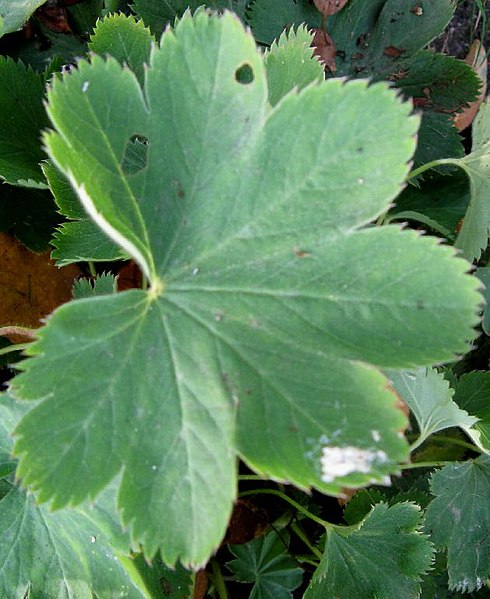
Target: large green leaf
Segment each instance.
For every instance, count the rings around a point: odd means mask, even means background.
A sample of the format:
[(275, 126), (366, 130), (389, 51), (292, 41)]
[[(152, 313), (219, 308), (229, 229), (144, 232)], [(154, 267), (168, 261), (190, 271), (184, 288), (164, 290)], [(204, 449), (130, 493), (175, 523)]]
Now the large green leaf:
[(488, 499), (490, 495), (490, 457), (486, 456), (460, 464), (449, 465), (435, 472), (432, 478), (431, 487), (435, 498), (427, 509), (425, 526), (437, 548), (447, 549), (449, 581), (450, 589), (462, 592), (469, 592), (480, 589), (485, 583), (490, 574), (490, 507)]
[(48, 0), (0, 0), (0, 36), (13, 32), (21, 28), (38, 7), (45, 3)]
[[(387, 85), (333, 80), (288, 95), (270, 111), (264, 64), (253, 39), (231, 13), (218, 18), (200, 10), (193, 18), (187, 13), (152, 52), (143, 93), (135, 76), (116, 62), (95, 56), (62, 81), (55, 81), (49, 95), (49, 111), (55, 130), (44, 138), (52, 158), (73, 184), (84, 207), (101, 229), (138, 262), (150, 281), (150, 289), (75, 301), (56, 311), (31, 349), (13, 386), (18, 397), (39, 401), (17, 427), (16, 455), (22, 456), (18, 476), (44, 500), (52, 499), (54, 508), (95, 496), (122, 470), (119, 500), (123, 520), (150, 557), (159, 547), (166, 562), (200, 566), (223, 537), (235, 494), (237, 454), (258, 471), (275, 479), (332, 493), (382, 480), (409, 456), (401, 430), (405, 421), (385, 377), (373, 366), (407, 368), (455, 358), (455, 352), (465, 352), (478, 319), (479, 281), (465, 274), (469, 264), (433, 239), (394, 227), (365, 226), (385, 211), (400, 189), (414, 146), (418, 120)], [(135, 172), (126, 168), (127, 148), (137, 139), (145, 139), (145, 164)]]
[(486, 249), (490, 235), (490, 203), (488, 199), (488, 191), (490, 187), (490, 102), (486, 101), (482, 105), (473, 125), (473, 135), (472, 152), (457, 162), (464, 169), (470, 179), (471, 197), (470, 203), (454, 246), (461, 249), (464, 256), (470, 260), (479, 259), (482, 251)]
[(424, 368), (413, 371), (392, 371), (388, 373), (396, 390), (415, 416), (421, 433), (411, 450), (420, 445), (432, 434), (450, 427), (460, 427), (466, 431), (470, 431), (477, 421), (472, 410), (466, 411), (458, 406), (452, 398), (454, 393), (443, 375), (433, 368)]
[(420, 593), (421, 576), (428, 571), (432, 560), (432, 547), (426, 536), (420, 534), (420, 526), (421, 512), (417, 505), (406, 503), (398, 503), (390, 507), (384, 503), (379, 503), (372, 510), (358, 528), (348, 532), (341, 529), (328, 530), (323, 558), (304, 597), (308, 599), (333, 599), (338, 597), (344, 599), (372, 599), (383, 598), (412, 599)]
[(44, 80), (42, 76), (27, 68), (20, 62), (14, 62), (11, 58), (0, 57), (0, 178), (11, 184), (29, 186), (38, 186), (44, 179), (39, 163), (45, 156), (40, 143), (41, 130), (49, 124), (43, 105), (44, 93)]
[(229, 549), (236, 558), (227, 563), (227, 567), (232, 571), (239, 582), (254, 583), (250, 595), (250, 599), (292, 599), (292, 591), (302, 583), (303, 571), (288, 554), (284, 546), (288, 541), (284, 534), (280, 535), (273, 531), (247, 543), (239, 545), (230, 545)]
[[(147, 596), (131, 579), (123, 564), (124, 560), (121, 551), (129, 551), (129, 540), (121, 531), (115, 518), (114, 493), (109, 489), (90, 506), (82, 506), (77, 510), (64, 510), (54, 513), (45, 507), (36, 505), (33, 496), (21, 490), (7, 477), (0, 480), (0, 562), (2, 566), (2, 574), (0, 578), (0, 596), (11, 599), (24, 599), (27, 593), (31, 599), (56, 599), (60, 597), (75, 597), (79, 599), (92, 599), (94, 593), (101, 599), (111, 599), (115, 597), (142, 598)], [(13, 444), (7, 434), (25, 409), (17, 404), (7, 395), (2, 395), (0, 402), (0, 445), (2, 469)]]

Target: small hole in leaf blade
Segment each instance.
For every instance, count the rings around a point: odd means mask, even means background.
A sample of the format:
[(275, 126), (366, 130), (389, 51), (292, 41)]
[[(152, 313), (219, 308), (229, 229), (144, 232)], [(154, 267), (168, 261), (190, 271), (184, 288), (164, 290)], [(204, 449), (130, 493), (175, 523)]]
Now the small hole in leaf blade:
[(252, 67), (247, 62), (236, 69), (235, 74), (235, 79), (238, 83), (245, 84), (251, 84), (254, 80), (254, 73)]
[(125, 153), (121, 163), (121, 167), (124, 173), (128, 175), (133, 175), (144, 169), (147, 165), (149, 144), (149, 140), (144, 136), (135, 133), (128, 141), (125, 149)]

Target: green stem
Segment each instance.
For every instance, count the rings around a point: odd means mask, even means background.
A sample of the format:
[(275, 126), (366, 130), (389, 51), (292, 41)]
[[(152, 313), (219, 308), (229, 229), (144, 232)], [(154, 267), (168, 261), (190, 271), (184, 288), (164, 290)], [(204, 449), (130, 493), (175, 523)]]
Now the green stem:
[(245, 491), (239, 494), (240, 497), (242, 497), (260, 494), (268, 494), (277, 496), (287, 502), (303, 515), (327, 529), (337, 528), (337, 526), (326, 521), (318, 517), (309, 511), (300, 504), (283, 493), (274, 489), (263, 488), (249, 491)]
[(211, 560), (212, 573), (212, 577), (215, 588), (218, 593), (219, 599), (228, 599), (228, 595), (226, 587), (221, 570), (219, 564), (215, 558)]
[(319, 549), (312, 544), (304, 532), (299, 525), (295, 522), (291, 523), (291, 528), (294, 532), (303, 542), (316, 557), (320, 559), (322, 558), (322, 553), (318, 550)]
[(0, 336), (16, 335), (33, 339), (36, 339), (37, 329), (25, 327), (14, 325), (7, 325), (9, 326), (0, 327)]
[(433, 168), (437, 166), (450, 164), (457, 166), (464, 169), (459, 159), (446, 158), (444, 159), (440, 159), (434, 160), (422, 165), (410, 172), (407, 178), (407, 182), (424, 172)]
[(14, 344), (0, 349), (0, 356), (15, 352), (15, 351), (19, 351), (23, 350), (27, 348), (32, 344), (30, 343), (22, 343), (20, 344)]
[(407, 464), (400, 465), (400, 470), (407, 470), (417, 468), (434, 468), (456, 463), (458, 463), (454, 461), (438, 461), (434, 462), (418, 462)]
[(262, 477), (258, 475), (239, 475), (238, 478), (239, 481), (263, 481), (266, 480)]
[[(431, 442), (442, 443), (448, 443), (466, 448), (467, 449), (477, 452), (482, 453), (482, 450), (470, 443), (460, 439), (450, 437), (448, 436), (439, 435), (431, 437)], [(410, 451), (412, 451), (420, 446), (427, 439), (419, 437), (410, 447)]]
[(97, 274), (94, 262), (92, 261), (87, 262), (89, 270), (91, 276), (95, 278), (97, 275)]

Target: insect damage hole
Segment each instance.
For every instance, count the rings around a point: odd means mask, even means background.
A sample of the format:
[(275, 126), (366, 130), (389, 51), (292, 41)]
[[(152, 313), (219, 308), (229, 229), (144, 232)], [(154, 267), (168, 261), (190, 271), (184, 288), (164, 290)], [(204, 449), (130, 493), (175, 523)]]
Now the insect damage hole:
[(133, 175), (143, 170), (147, 165), (148, 159), (149, 141), (147, 137), (139, 134), (135, 134), (131, 136), (126, 145), (125, 152), (121, 164), (122, 171), (127, 175)]
[(254, 72), (252, 67), (249, 63), (244, 63), (236, 69), (235, 74), (235, 79), (238, 83), (246, 85), (252, 83), (254, 80)]

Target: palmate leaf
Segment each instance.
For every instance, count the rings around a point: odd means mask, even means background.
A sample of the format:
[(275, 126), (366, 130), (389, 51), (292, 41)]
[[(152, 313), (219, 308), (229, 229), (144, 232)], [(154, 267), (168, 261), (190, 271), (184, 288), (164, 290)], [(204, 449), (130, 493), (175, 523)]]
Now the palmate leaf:
[(482, 456), (476, 460), (447, 466), (433, 474), (431, 485), (432, 494), (436, 496), (427, 509), (425, 524), (426, 531), (431, 533), (431, 539), (439, 549), (447, 549), (448, 560), (447, 564), (450, 589), (466, 593), (480, 589), (490, 575), (490, 512), (488, 498), (490, 494), (490, 456)]
[[(12, 599), (23, 599), (27, 596), (33, 599), (67, 597), (75, 597), (79, 599), (92, 599), (94, 593), (101, 599), (112, 599), (117, 596), (135, 599), (148, 596), (133, 581), (126, 570), (121, 552), (129, 552), (129, 539), (120, 530), (115, 513), (113, 492), (104, 492), (93, 506), (81, 506), (76, 510), (64, 510), (53, 513), (44, 506), (37, 506), (32, 495), (27, 494), (16, 486), (9, 477), (0, 479), (0, 562), (2, 566), (2, 575), (0, 579), (0, 596)], [(8, 435), (12, 427), (25, 410), (25, 406), (17, 404), (5, 393), (0, 398), (0, 447), (2, 468), (13, 461), (10, 455), (12, 442)]]
[(250, 599), (292, 599), (292, 592), (302, 583), (303, 570), (297, 567), (297, 563), (289, 556), (285, 548), (288, 541), (284, 534), (279, 535), (274, 531), (241, 545), (230, 545), (229, 549), (236, 558), (227, 563), (227, 567), (232, 571), (238, 581), (242, 582), (255, 583), (249, 595)]
[(472, 152), (456, 162), (463, 168), (470, 180), (471, 200), (462, 225), (455, 243), (455, 247), (460, 248), (464, 256), (470, 260), (479, 259), (482, 251), (486, 249), (490, 235), (490, 203), (488, 199), (488, 190), (490, 183), (490, 102), (486, 101), (481, 105), (480, 110), (473, 124), (473, 135)]
[[(150, 557), (160, 548), (164, 562), (196, 566), (204, 563), (223, 536), (235, 494), (237, 454), (264, 476), (331, 493), (385, 479), (407, 456), (407, 445), (399, 431), (405, 424), (387, 380), (374, 366), (404, 368), (453, 359), (455, 352), (465, 352), (477, 320), (479, 281), (465, 274), (468, 264), (436, 241), (396, 227), (362, 227), (381, 214), (398, 193), (414, 148), (418, 118), (384, 83), (329, 81), (288, 95), (270, 111), (263, 58), (237, 18), (228, 13), (218, 18), (200, 10), (193, 18), (187, 13), (152, 51), (143, 94), (135, 76), (115, 61), (96, 57), (50, 89), (49, 112), (56, 130), (44, 138), (51, 157), (72, 182), (84, 207), (101, 229), (138, 262), (150, 281), (150, 289), (80, 300), (60, 307), (42, 330), (13, 386), (18, 397), (40, 401), (17, 427), (16, 455), (22, 456), (17, 475), (54, 508), (95, 496), (123, 469), (119, 494), (122, 519)], [(135, 173), (124, 171), (128, 145), (136, 138), (147, 140), (146, 164)]]
[(420, 533), (421, 513), (419, 506), (409, 503), (398, 503), (390, 507), (384, 503), (379, 503), (372, 510), (356, 530), (346, 532), (341, 529), (327, 531), (324, 556), (305, 594), (305, 599), (357, 599), (361, 597), (366, 599), (389, 598), (412, 599), (420, 594), (420, 583), (422, 575), (426, 573), (431, 565), (433, 550), (428, 538)]
[(413, 371), (387, 372), (396, 390), (415, 416), (420, 430), (420, 434), (417, 440), (412, 446), (412, 450), (421, 444), (432, 434), (450, 427), (459, 427), (466, 431), (470, 431), (477, 421), (473, 410), (466, 411), (460, 408), (453, 400), (454, 390), (450, 388), (442, 373), (438, 373), (434, 368), (424, 368)]

